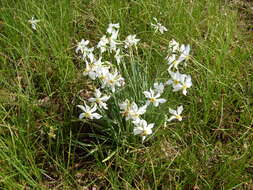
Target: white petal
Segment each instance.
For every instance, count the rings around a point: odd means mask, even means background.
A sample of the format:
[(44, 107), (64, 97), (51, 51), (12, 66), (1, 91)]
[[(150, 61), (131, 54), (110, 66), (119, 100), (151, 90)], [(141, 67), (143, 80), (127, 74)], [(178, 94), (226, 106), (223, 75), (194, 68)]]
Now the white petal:
[(147, 128), (152, 129), (154, 127), (154, 123), (152, 123), (148, 125)]
[(84, 117), (84, 113), (82, 113), (79, 115), (79, 119), (85, 118)]
[(96, 98), (89, 98), (88, 101), (91, 102), (95, 102), (96, 100)]
[(93, 113), (92, 116), (93, 117), (96, 119), (100, 119), (102, 116), (101, 115), (97, 113)]
[(90, 110), (91, 113), (95, 112), (97, 109), (96, 103)]
[(156, 100), (160, 103), (165, 103), (166, 101), (166, 99), (158, 99)]
[(173, 82), (171, 79), (169, 80), (164, 84), (169, 85), (173, 84)]
[(153, 106), (158, 107), (159, 103), (160, 102), (156, 101), (152, 103), (155, 105)]
[(85, 107), (82, 105), (78, 105), (76, 106), (82, 110), (82, 111), (86, 112), (87, 111)]
[(143, 94), (144, 94), (146, 98), (150, 98), (151, 96), (150, 92), (148, 91), (144, 91)]
[(146, 111), (147, 105), (143, 105), (145, 106), (140, 107), (138, 111), (139, 114), (141, 115), (145, 113)]
[(185, 89), (184, 88), (182, 92), (186, 97), (187, 94), (187, 90)]
[(174, 92), (177, 91), (181, 90), (183, 86), (180, 84), (173, 86), (173, 90)]
[(133, 131), (134, 135), (138, 135), (142, 133), (143, 133), (143, 129), (140, 127), (135, 127)]
[(180, 115), (181, 114), (183, 110), (183, 106), (182, 105), (178, 107), (177, 110), (177, 114)]
[(170, 108), (169, 109), (169, 113), (174, 114), (172, 115), (177, 115), (177, 111)]

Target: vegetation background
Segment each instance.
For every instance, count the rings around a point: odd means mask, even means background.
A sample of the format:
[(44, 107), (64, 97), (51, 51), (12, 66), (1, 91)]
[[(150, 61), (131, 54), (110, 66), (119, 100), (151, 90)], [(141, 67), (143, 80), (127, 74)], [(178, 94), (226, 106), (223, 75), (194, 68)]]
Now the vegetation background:
[[(0, 7), (0, 166), (0, 189), (132, 189), (145, 189), (222, 190), (253, 190), (253, 119), (252, 115), (253, 109), (253, 60), (252, 56), (253, 28), (253, 5), (252, 1), (226, 0), (116, 0), (0, 0)], [(78, 96), (87, 97), (90, 92), (90, 83), (80, 74), (85, 65), (77, 59), (75, 52), (76, 42), (83, 38), (90, 40), (93, 45), (97, 42), (111, 22), (120, 24), (121, 35), (136, 34), (141, 40), (140, 49), (150, 68), (150, 76), (163, 70), (161, 52), (165, 51), (169, 41), (173, 38), (182, 43), (189, 43), (192, 48), (193, 61), (187, 66), (193, 79), (193, 86), (189, 91), (189, 96), (175, 98), (185, 105), (184, 118), (183, 122), (164, 125), (153, 139), (144, 144), (113, 143), (115, 139), (100, 132), (101, 123), (84, 124), (77, 119), (79, 111), (75, 106), (80, 103)], [(163, 35), (155, 34), (150, 25), (154, 16), (170, 30)], [(37, 31), (33, 31), (28, 21), (33, 16), (40, 20)]]

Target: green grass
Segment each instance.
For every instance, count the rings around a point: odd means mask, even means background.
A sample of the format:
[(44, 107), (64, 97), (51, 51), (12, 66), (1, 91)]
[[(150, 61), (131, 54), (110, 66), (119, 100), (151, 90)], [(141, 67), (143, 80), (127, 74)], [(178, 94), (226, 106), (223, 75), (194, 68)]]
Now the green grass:
[[(0, 5), (0, 139), (0, 189), (81, 189), (95, 186), (99, 189), (197, 189), (223, 190), (236, 189), (252, 189), (253, 167), (252, 155), (253, 95), (252, 39), (246, 30), (249, 23), (242, 20), (240, 5), (214, 0), (167, 0), (107, 0), (90, 1), (50, 0), (45, 1), (25, 0), (1, 0)], [(128, 136), (125, 132), (112, 134), (120, 126), (129, 126), (129, 123), (124, 124), (116, 110), (112, 110), (108, 120), (85, 123), (78, 120), (79, 110), (75, 106), (81, 103), (80, 97), (88, 97), (93, 85), (80, 74), (85, 65), (75, 55), (75, 44), (82, 38), (90, 40), (94, 46), (111, 22), (120, 22), (120, 37), (122, 38), (129, 34), (136, 34), (141, 40), (138, 51), (139, 55), (138, 65), (146, 66), (145, 72), (141, 72), (144, 67), (128, 68), (129, 76), (133, 75), (131, 86), (138, 90), (118, 94), (119, 98), (128, 97), (140, 102), (142, 90), (154, 82), (155, 77), (166, 80), (164, 60), (165, 49), (172, 37), (181, 43), (189, 43), (192, 48), (191, 54), (193, 58), (185, 71), (193, 76), (193, 85), (186, 97), (168, 91), (169, 103), (173, 108), (181, 102), (184, 106), (183, 122), (173, 122), (163, 125), (164, 120), (163, 113), (168, 112), (168, 107), (163, 106), (161, 113), (150, 112), (149, 116), (160, 129), (143, 145), (136, 136)], [(149, 24), (154, 16), (170, 29), (163, 35), (154, 33)], [(33, 15), (41, 21), (37, 31), (33, 31), (28, 21)], [(56, 132), (56, 138), (50, 138), (49, 134), (50, 130)], [(118, 102), (111, 102), (112, 106)]]

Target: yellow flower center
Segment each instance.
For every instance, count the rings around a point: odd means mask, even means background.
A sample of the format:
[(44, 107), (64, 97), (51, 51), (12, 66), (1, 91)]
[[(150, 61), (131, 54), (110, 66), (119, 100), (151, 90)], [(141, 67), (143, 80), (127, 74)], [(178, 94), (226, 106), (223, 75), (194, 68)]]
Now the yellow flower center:
[(97, 103), (101, 103), (102, 102), (101, 99), (97, 98), (96, 101)]
[(180, 120), (181, 119), (183, 118), (179, 115), (176, 115), (176, 119)]
[(148, 134), (147, 130), (144, 130), (141, 135), (143, 136), (147, 136)]
[(112, 84), (114, 83), (114, 80), (109, 80), (109, 83)]
[(178, 80), (174, 80), (173, 82), (175, 85), (179, 84), (179, 81)]
[(84, 116), (87, 118), (90, 118), (91, 116), (91, 114), (86, 112), (85, 114), (84, 112)]
[(149, 99), (150, 101), (151, 102), (155, 102), (156, 99), (153, 97)]
[(176, 59), (173, 63), (174, 65), (178, 64), (178, 61)]

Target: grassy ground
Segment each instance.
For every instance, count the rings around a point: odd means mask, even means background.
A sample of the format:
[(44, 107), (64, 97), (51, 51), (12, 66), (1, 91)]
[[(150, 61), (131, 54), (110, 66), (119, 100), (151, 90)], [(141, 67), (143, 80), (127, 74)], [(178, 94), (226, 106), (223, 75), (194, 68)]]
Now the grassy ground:
[[(0, 145), (0, 189), (93, 189), (161, 189), (206, 190), (253, 189), (253, 161), (252, 108), (253, 101), (252, 28), (249, 18), (252, 14), (251, 4), (238, 1), (202, 0), (123, 0), (84, 0), (50, 0), (44, 1), (26, 0), (1, 0), (0, 5)], [(136, 34), (141, 39), (140, 48), (143, 58), (149, 67), (149, 73), (152, 77), (164, 70), (162, 54), (172, 38), (182, 43), (191, 43), (193, 60), (188, 66), (188, 72), (192, 75), (193, 85), (187, 97), (177, 96), (172, 101), (185, 104), (184, 121), (170, 123), (166, 126), (161, 126), (158, 133), (143, 145), (135, 140), (128, 142), (108, 135), (99, 129), (111, 123), (84, 123), (78, 120), (79, 111), (75, 106), (80, 103), (79, 97), (89, 96), (90, 83), (82, 76), (80, 70), (85, 66), (76, 58), (75, 45), (82, 38), (89, 39), (94, 45), (103, 34), (110, 22), (120, 22), (121, 35)], [(154, 15), (170, 30), (163, 35), (155, 34), (149, 25)], [(33, 15), (40, 20), (37, 31), (33, 31), (28, 21)], [(51, 138), (49, 134), (56, 134), (56, 138)]]

